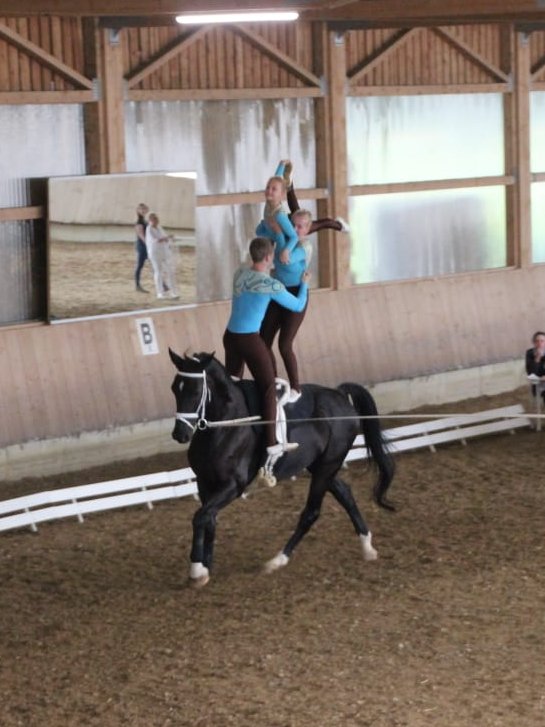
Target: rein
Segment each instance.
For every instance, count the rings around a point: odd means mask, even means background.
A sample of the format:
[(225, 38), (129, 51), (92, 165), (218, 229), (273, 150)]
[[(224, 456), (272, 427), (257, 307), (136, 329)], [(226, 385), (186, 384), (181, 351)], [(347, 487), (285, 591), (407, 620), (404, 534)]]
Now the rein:
[[(208, 386), (207, 379), (205, 371), (193, 373), (177, 371), (182, 378), (199, 378), (203, 380), (203, 387), (200, 401), (195, 412), (176, 412), (176, 419), (187, 425), (194, 433), (196, 429), (202, 431), (211, 428), (226, 426), (236, 426), (242, 422), (250, 422), (260, 420), (262, 416), (251, 416), (234, 419), (209, 422), (206, 418), (206, 403), (211, 401), (211, 392)], [(196, 420), (196, 424), (194, 427), (189, 420)]]

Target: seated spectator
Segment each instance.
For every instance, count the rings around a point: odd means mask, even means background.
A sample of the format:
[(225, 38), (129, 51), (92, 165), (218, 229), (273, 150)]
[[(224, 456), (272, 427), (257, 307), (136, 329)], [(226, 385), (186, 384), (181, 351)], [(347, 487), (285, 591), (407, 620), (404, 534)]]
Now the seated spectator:
[[(541, 331), (537, 331), (532, 338), (533, 347), (527, 350), (525, 358), (526, 372), (529, 377), (531, 375), (536, 376), (545, 381), (545, 332)], [(532, 385), (532, 394), (536, 396), (536, 386)], [(541, 394), (545, 402), (545, 389)]]

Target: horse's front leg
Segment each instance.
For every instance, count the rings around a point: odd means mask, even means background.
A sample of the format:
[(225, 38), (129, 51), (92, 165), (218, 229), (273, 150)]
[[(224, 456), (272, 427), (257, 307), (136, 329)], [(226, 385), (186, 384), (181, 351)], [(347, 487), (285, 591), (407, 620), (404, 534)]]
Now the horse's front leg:
[(323, 477), (314, 474), (312, 478), (306, 504), (299, 518), (295, 531), (289, 539), (283, 549), (273, 558), (265, 564), (265, 569), (267, 573), (271, 573), (278, 569), (287, 565), (294, 549), (299, 543), (312, 526), (319, 519), (324, 496), (327, 489), (326, 482)]
[(378, 559), (378, 554), (371, 544), (372, 539), (372, 535), (359, 510), (349, 485), (340, 479), (335, 479), (330, 485), (328, 489), (345, 510), (350, 518), (356, 532), (360, 539), (364, 559), (369, 561)]
[(204, 586), (209, 582), (213, 556), (213, 550), (215, 538), (216, 519), (218, 511), (237, 498), (238, 491), (235, 482), (230, 484), (205, 501), (195, 514), (193, 518), (193, 538), (190, 559), (190, 583), (198, 587)]

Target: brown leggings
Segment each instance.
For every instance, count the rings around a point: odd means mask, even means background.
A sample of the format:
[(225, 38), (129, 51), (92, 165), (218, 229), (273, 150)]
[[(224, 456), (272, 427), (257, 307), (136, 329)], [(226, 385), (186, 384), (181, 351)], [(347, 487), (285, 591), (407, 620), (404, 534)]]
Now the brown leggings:
[[(325, 229), (333, 229), (337, 231), (342, 231), (342, 226), (340, 222), (331, 218), (320, 218), (322, 219), (313, 220), (308, 233), (309, 235), (315, 232)], [(287, 200), (290, 211), (290, 215), (300, 209), (299, 205), (293, 186), (290, 186), (287, 191)]]
[[(260, 334), (266, 345), (270, 349), (277, 333), (279, 332), (278, 348), (285, 366), (291, 388), (300, 391), (297, 360), (293, 348), (293, 342), (298, 330), (304, 319), (308, 305), (300, 312), (292, 312), (271, 300), (261, 327)], [(286, 289), (294, 295), (298, 294), (299, 286), (291, 286)], [(275, 375), (277, 371), (275, 356), (271, 353), (273, 360)]]
[(261, 410), (264, 421), (269, 422), (265, 426), (266, 446), (276, 445), (276, 410), (275, 367), (274, 357), (270, 349), (258, 333), (239, 334), (226, 330), (224, 334), (223, 341), (225, 352), (225, 367), (228, 374), (242, 378), (245, 363), (248, 367), (260, 392), (262, 404)]

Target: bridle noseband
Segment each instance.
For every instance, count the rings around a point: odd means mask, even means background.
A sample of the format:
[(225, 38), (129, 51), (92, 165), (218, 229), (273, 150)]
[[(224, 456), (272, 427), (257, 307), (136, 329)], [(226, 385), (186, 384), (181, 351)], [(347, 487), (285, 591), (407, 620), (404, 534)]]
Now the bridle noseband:
[[(203, 380), (202, 392), (200, 401), (195, 412), (176, 412), (176, 419), (184, 423), (193, 432), (197, 429), (203, 430), (207, 428), (206, 415), (206, 402), (211, 400), (211, 393), (207, 382), (206, 371), (193, 373), (178, 371), (178, 375), (184, 378), (191, 378), (195, 379), (199, 378)], [(196, 420), (196, 424), (194, 427), (189, 420)]]

